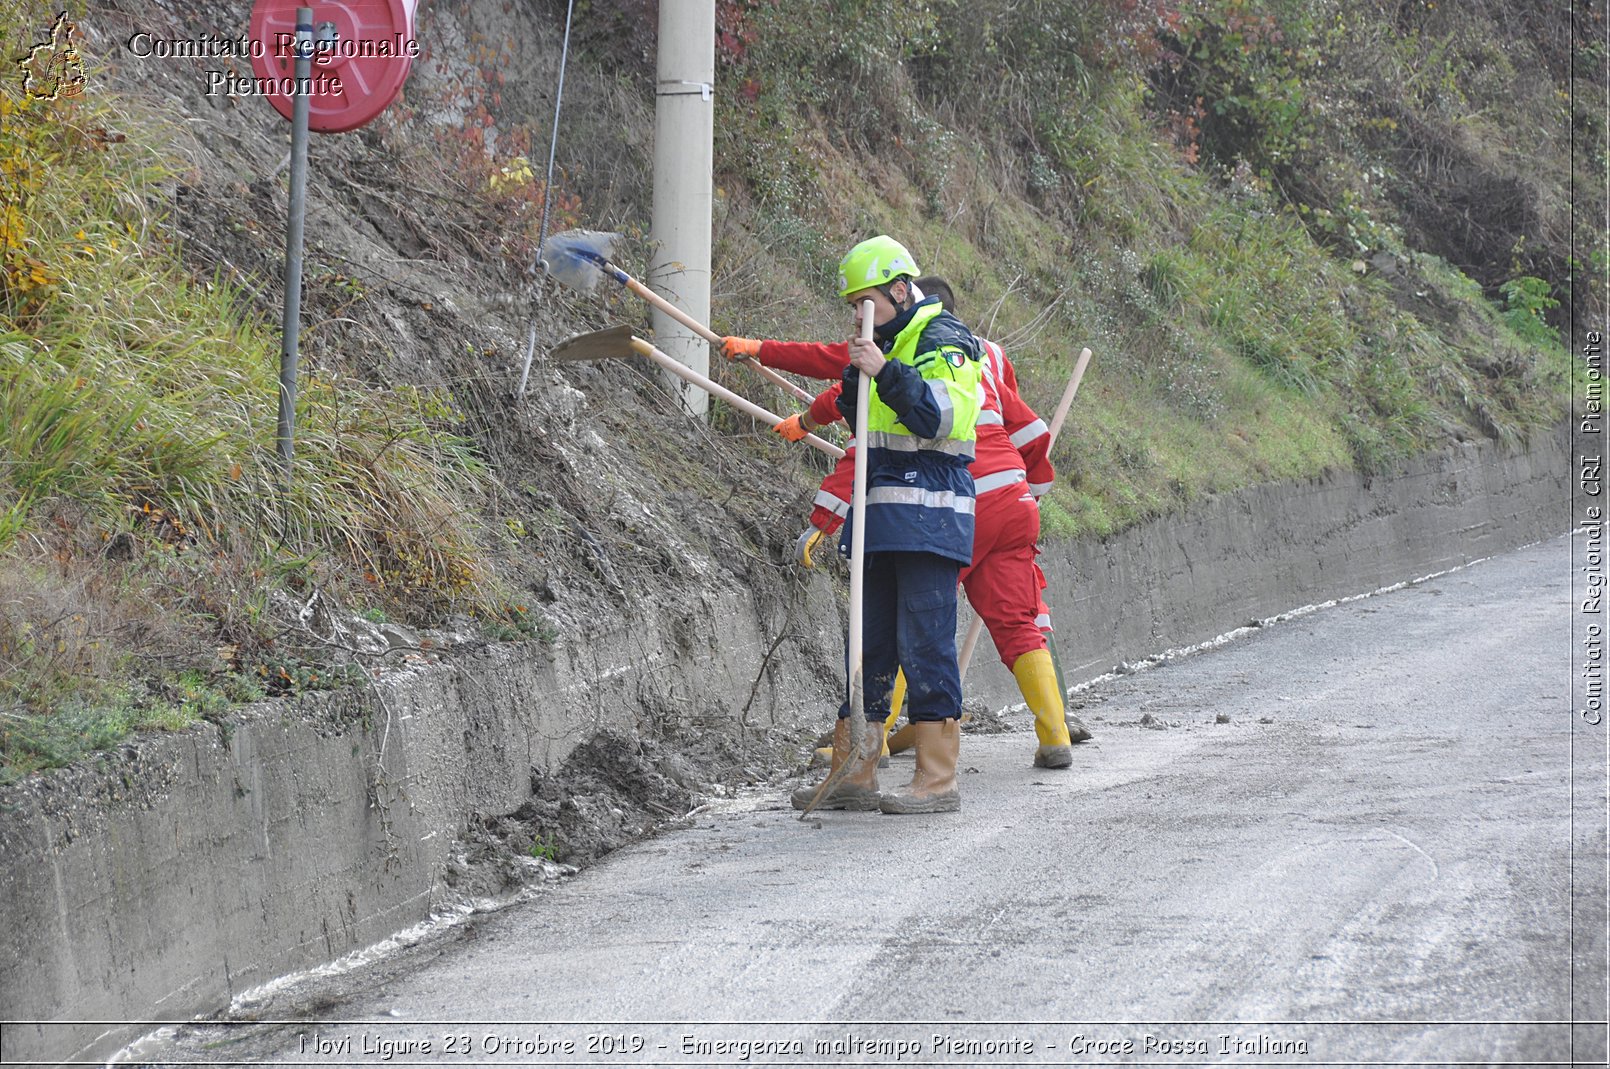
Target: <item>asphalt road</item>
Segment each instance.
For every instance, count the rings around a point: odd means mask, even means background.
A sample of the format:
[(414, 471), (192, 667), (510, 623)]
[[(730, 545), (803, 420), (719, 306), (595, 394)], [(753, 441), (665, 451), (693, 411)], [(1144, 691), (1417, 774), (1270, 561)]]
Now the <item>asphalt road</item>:
[[(303, 1024), (203, 1031), (157, 1054), (160, 1063), (265, 1059), (330, 1064), (948, 1064), (1605, 1065), (1605, 729), (1580, 726), (1571, 709), (1570, 539), (1560, 538), (1391, 592), (1320, 609), (1221, 647), (1093, 687), (1085, 714), (1096, 734), (1067, 771), (1033, 770), (1029, 730), (963, 738), (963, 812), (926, 818), (834, 813), (802, 823), (778, 790), (699, 816), (695, 826), (628, 849), (400, 967), (338, 982), (342, 995)], [(885, 778), (909, 776), (909, 758), (896, 758)]]

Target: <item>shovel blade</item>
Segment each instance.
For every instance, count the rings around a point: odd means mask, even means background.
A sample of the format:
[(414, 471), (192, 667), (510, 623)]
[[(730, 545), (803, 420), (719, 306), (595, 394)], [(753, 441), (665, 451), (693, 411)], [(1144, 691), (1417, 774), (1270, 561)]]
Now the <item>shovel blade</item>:
[(549, 275), (564, 285), (585, 294), (591, 294), (603, 277), (602, 266), (609, 261), (615, 245), (623, 236), (617, 233), (575, 229), (551, 236), (541, 247), (540, 257)]
[(560, 362), (567, 362), (630, 358), (636, 355), (631, 345), (633, 338), (632, 328), (628, 326), (618, 326), (603, 330), (571, 336), (560, 343), (550, 351), (550, 359)]

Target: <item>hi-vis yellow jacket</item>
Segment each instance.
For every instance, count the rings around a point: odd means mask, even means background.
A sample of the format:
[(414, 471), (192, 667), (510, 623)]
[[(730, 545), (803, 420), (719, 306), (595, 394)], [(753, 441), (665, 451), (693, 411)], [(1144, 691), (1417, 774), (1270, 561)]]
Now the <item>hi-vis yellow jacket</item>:
[[(888, 362), (873, 381), (866, 442), (855, 445), (867, 450), (868, 482), (865, 549), (869, 552), (910, 551), (935, 553), (967, 564), (971, 563), (974, 514), (974, 481), (968, 467), (973, 458), (976, 423), (983, 400), (982, 372), (976, 338), (958, 319), (943, 310), (937, 297), (929, 297), (878, 329), (877, 337)], [(845, 370), (839, 408), (853, 427), (860, 372), (852, 365)], [(851, 525), (861, 519), (851, 515), (841, 535), (841, 553), (849, 553)]]

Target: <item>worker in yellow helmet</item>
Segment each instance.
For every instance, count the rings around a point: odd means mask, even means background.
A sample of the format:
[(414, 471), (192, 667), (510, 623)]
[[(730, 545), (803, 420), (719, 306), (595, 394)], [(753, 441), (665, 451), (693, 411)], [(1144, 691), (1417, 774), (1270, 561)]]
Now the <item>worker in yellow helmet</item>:
[[(1049, 489), (1056, 474), (1049, 458), (1050, 430), (1018, 392), (1015, 369), (998, 344), (979, 337), (985, 398), (978, 418), (972, 466), (976, 498), (973, 560), (960, 573), (970, 603), (986, 624), (1000, 659), (1012, 672), (1033, 715), (1038, 745), (1032, 761), (1036, 767), (1065, 768), (1073, 764), (1072, 743), (1090, 738), (1088, 727), (1068, 713), (1052, 640), (1050, 613), (1040, 594), (1046, 582), (1035, 560), (1040, 526), (1037, 499)], [(803, 412), (783, 421), (773, 430), (792, 441), (841, 418), (836, 406), (847, 351), (846, 343), (830, 344), (724, 337), (723, 353), (755, 357), (768, 366), (834, 382)], [(823, 480), (815, 499), (809, 526), (796, 545), (795, 559), (809, 568), (813, 549), (838, 530), (850, 508), (854, 445)], [(929, 275), (914, 280), (921, 294), (939, 297), (946, 310), (956, 312), (955, 295), (945, 279)], [(890, 754), (910, 748), (910, 726), (888, 738)], [(890, 730), (901, 705), (903, 679), (896, 677)]]
[[(850, 760), (857, 764), (821, 805), (841, 809), (880, 809), (886, 813), (932, 813), (960, 809), (955, 769), (959, 758), (961, 695), (955, 644), (958, 574), (972, 559), (975, 492), (971, 473), (976, 423), (983, 398), (981, 356), (973, 333), (934, 298), (922, 298), (912, 283), (919, 270), (907, 248), (882, 234), (854, 246), (840, 264), (840, 294), (855, 312), (859, 329), (862, 301), (873, 301), (873, 341), (852, 340), (838, 405), (853, 425), (861, 371), (872, 379), (866, 440), (856, 445), (866, 451), (868, 472), (865, 516), (849, 515), (841, 535), (840, 551), (847, 554), (854, 523), (865, 523), (863, 657), (868, 743), (862, 754), (849, 753), (848, 703), (842, 706), (834, 740), (833, 769)], [(916, 732), (916, 770), (910, 785), (879, 793), (877, 768), (894, 676), (903, 664), (906, 678), (905, 706)], [(795, 792), (794, 806), (804, 808), (814, 795), (814, 787)]]

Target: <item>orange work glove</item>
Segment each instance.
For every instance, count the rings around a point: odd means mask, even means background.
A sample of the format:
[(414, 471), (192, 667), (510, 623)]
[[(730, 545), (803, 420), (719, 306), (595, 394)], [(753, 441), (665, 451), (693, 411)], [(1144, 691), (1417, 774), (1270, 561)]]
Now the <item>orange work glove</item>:
[(734, 361), (749, 358), (758, 358), (763, 340), (739, 337), (728, 336), (723, 338), (722, 349), (723, 355), (730, 361)]
[(790, 442), (799, 442), (812, 431), (805, 426), (805, 414), (796, 414), (783, 419), (773, 427), (774, 432)]

